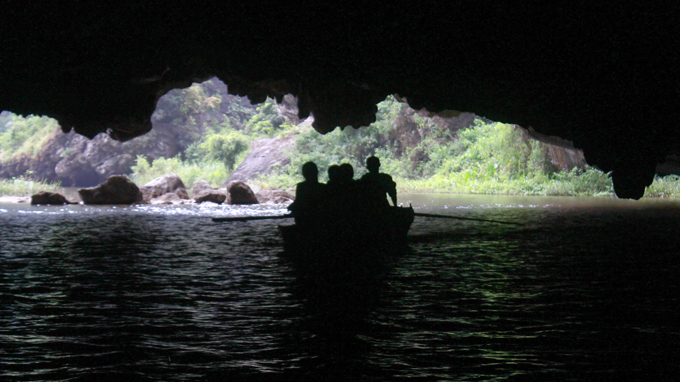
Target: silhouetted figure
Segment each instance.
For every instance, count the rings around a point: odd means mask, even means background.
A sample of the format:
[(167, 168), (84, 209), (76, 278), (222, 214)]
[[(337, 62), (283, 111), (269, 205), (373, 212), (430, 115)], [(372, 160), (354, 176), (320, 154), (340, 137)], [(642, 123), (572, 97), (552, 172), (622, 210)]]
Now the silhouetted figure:
[(373, 210), (389, 207), (385, 194), (388, 194), (394, 206), (398, 205), (397, 204), (396, 183), (392, 179), (390, 175), (379, 172), (380, 162), (377, 157), (373, 156), (366, 159), (366, 166), (369, 172), (362, 177), (360, 181), (364, 194), (366, 208)]
[(305, 181), (298, 183), (296, 187), (296, 191), (295, 200), (288, 208), (293, 214), (296, 224), (307, 225), (314, 224), (323, 218), (324, 208), (323, 209), (325, 193), (324, 191), (325, 185), (318, 182), (318, 168), (314, 162), (306, 162), (302, 167), (302, 173)]
[(340, 166), (338, 165), (331, 165), (328, 169), (328, 175), (329, 181), (328, 179), (327, 186), (330, 187), (334, 187), (336, 186), (340, 176)]
[(354, 182), (353, 175), (354, 177), (354, 171), (352, 166), (348, 163), (344, 163), (339, 166), (339, 180), (343, 186), (350, 187)]
[(339, 165), (333, 165), (329, 167), (329, 180), (327, 186), (327, 198), (326, 202), (331, 218), (337, 222), (351, 219), (357, 211), (359, 205), (358, 200), (359, 196), (356, 181), (353, 179), (354, 171), (350, 164), (346, 163)]

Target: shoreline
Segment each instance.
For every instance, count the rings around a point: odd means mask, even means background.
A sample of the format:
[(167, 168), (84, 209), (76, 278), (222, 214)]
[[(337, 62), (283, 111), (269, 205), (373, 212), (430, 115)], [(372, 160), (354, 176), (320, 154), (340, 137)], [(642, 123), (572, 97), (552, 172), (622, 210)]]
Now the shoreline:
[[(497, 194), (487, 194), (440, 192), (405, 192), (400, 195), (409, 194), (428, 195), (450, 195), (473, 196), (496, 196), (519, 197), (561, 197), (580, 198), (584, 197), (589, 198), (614, 199), (618, 200), (619, 199), (612, 195), (545, 195)], [(0, 204), (31, 204), (31, 196), (22, 196), (2, 195), (0, 198)], [(679, 201), (680, 198), (655, 196), (646, 196), (640, 199), (643, 200), (656, 200)], [(70, 204), (72, 205), (83, 204), (78, 200)], [(152, 204), (156, 206), (160, 204)], [(188, 203), (180, 203), (183, 204), (190, 204)]]
[(0, 203), (12, 203), (16, 204), (25, 203), (30, 204), (31, 202), (31, 196), (14, 196), (2, 195), (4, 196), (0, 196)]

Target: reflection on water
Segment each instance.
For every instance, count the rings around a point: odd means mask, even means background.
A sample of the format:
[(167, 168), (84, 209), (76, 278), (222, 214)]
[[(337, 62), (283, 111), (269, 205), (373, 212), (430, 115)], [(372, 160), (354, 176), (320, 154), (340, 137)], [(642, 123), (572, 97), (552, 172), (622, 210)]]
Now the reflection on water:
[(2, 265), (0, 323), (0, 375), (3, 380), (360, 380), (613, 380), (672, 380), (680, 366), (680, 323), (678, 245), (678, 203), (665, 201), (630, 202), (611, 199), (573, 198), (530, 198), (435, 195), (400, 195), (400, 202), (413, 204), (417, 211), (525, 223), (519, 226), (467, 221), (416, 218), (408, 251), (390, 262), (388, 272), (373, 279), (322, 286), (302, 276), (296, 266), (280, 256), (281, 242), (275, 229), (281, 220), (215, 224), (210, 216), (283, 213), (282, 206), (236, 207), (220, 206), (140, 207), (119, 208), (75, 206), (51, 207), (0, 205), (0, 260)]

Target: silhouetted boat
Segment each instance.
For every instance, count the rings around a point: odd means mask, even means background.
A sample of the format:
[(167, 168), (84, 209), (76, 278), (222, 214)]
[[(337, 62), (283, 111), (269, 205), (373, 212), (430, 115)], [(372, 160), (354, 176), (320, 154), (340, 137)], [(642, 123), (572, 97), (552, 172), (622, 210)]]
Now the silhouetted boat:
[(355, 218), (316, 224), (302, 228), (298, 225), (280, 225), (279, 227), (284, 243), (284, 255), (297, 263), (306, 271), (313, 271), (324, 276), (359, 276), (378, 271), (387, 259), (403, 251), (407, 244), (407, 234), (414, 219), (414, 212), (412, 207), (393, 207), (372, 216), (360, 216)]

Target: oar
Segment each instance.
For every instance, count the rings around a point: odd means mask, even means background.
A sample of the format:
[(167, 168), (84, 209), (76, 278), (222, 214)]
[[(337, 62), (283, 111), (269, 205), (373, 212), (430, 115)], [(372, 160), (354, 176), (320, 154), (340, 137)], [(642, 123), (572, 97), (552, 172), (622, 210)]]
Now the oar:
[(211, 218), (215, 222), (238, 222), (254, 220), (265, 220), (284, 219), (294, 217), (290, 214), (285, 215), (265, 216), (252, 216), (230, 217), (219, 217)]
[(509, 222), (503, 221), (491, 220), (481, 219), (469, 218), (459, 217), (447, 215), (432, 214), (424, 213), (414, 213), (415, 216), (424, 217), (440, 218), (449, 219), (466, 220), (486, 222), (490, 222), (494, 223), (505, 224), (522, 225), (522, 223)]

